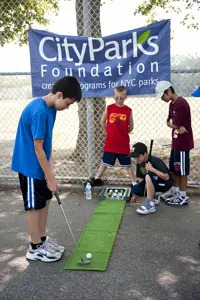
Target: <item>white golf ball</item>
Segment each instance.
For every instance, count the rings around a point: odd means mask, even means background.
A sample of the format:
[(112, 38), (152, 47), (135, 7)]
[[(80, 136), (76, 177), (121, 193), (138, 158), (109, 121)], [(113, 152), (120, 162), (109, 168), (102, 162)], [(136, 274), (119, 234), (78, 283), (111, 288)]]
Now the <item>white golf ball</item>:
[(91, 253), (87, 253), (86, 256), (87, 259), (91, 259), (92, 258), (92, 254)]

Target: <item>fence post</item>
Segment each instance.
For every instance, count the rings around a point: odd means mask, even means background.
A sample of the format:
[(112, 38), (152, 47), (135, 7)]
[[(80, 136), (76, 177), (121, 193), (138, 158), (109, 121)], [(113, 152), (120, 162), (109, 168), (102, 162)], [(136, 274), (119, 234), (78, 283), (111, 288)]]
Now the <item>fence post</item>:
[[(96, 157), (95, 152), (95, 148), (94, 127), (94, 118), (93, 99), (91, 98), (86, 98), (87, 118), (87, 160), (88, 170), (87, 168), (88, 177), (90, 177), (94, 176), (95, 166)], [(90, 0), (83, 0), (83, 14), (84, 34), (86, 36), (91, 36), (91, 9)]]

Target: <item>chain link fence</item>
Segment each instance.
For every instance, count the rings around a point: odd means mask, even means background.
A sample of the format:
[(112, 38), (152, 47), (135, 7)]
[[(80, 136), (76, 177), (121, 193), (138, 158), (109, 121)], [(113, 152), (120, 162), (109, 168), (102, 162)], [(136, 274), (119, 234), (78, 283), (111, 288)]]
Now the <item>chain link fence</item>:
[[(80, 183), (86, 180), (90, 176), (95, 174), (100, 164), (105, 136), (103, 131), (100, 126), (100, 118), (106, 106), (114, 102), (112, 98), (94, 98), (92, 99), (84, 99), (78, 104), (74, 104), (66, 111), (58, 112), (54, 130), (53, 149), (53, 157), (57, 179), (62, 183)], [(32, 100), (31, 81), (30, 73), (0, 73), (0, 111), (1, 115), (0, 122), (0, 175), (1, 179), (10, 180), (18, 179), (15, 173), (11, 172), (10, 167), (13, 148), (18, 121), (23, 108)], [(151, 139), (154, 139), (154, 143), (153, 154), (161, 156), (168, 163), (170, 151), (171, 137), (171, 131), (166, 124), (166, 120), (168, 113), (168, 105), (159, 100), (155, 100), (154, 95), (127, 98), (126, 104), (133, 109), (134, 130), (130, 137), (130, 144), (140, 141), (149, 145)], [(177, 93), (187, 99), (191, 108), (193, 129), (195, 144), (195, 149), (191, 151), (191, 174), (189, 180), (193, 183), (199, 183), (199, 168), (200, 164), (199, 157), (200, 141), (199, 136), (200, 114), (200, 108), (199, 99), (191, 97), (191, 93), (199, 83), (199, 78), (200, 70), (199, 66), (200, 52), (200, 44), (196, 50), (197, 55), (186, 53), (183, 55), (177, 55), (178, 49), (182, 50), (183, 45), (177, 40), (172, 40), (171, 53), (171, 81)], [(84, 5), (85, 1), (78, 0), (75, 5), (76, 13), (78, 35), (90, 35), (96, 37), (101, 36), (100, 17), (100, 7), (101, 1), (91, 1), (91, 7), (85, 6), (92, 11), (83, 14), (85, 10)], [(128, 182), (127, 172), (119, 167), (117, 162), (115, 167), (107, 170), (104, 175), (103, 179), (111, 184), (117, 182), (123, 183)], [(95, 144), (89, 145), (88, 133), (91, 129), (94, 136)], [(199, 40), (199, 34), (197, 31), (195, 40)], [(93, 114), (89, 114), (92, 108)]]

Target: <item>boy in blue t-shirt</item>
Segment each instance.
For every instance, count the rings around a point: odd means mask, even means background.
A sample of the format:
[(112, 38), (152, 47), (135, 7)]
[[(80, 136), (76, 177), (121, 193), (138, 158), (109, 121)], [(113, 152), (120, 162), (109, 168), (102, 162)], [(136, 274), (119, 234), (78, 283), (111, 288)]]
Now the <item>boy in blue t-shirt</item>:
[(76, 78), (71, 76), (65, 76), (57, 81), (48, 95), (35, 99), (27, 105), (21, 115), (18, 126), (12, 160), (12, 170), (18, 172), (20, 184), (24, 202), (24, 207), (28, 214), (28, 229), (30, 236), (30, 245), (25, 258), (32, 260), (40, 260), (46, 262), (55, 261), (59, 259), (64, 251), (64, 246), (58, 245), (56, 242), (46, 235), (46, 226), (47, 222), (49, 201), (58, 189), (57, 184), (53, 170), (52, 155), (52, 133), (56, 116), (56, 112), (61, 110), (68, 109), (70, 105), (81, 100), (82, 94), (80, 85)]

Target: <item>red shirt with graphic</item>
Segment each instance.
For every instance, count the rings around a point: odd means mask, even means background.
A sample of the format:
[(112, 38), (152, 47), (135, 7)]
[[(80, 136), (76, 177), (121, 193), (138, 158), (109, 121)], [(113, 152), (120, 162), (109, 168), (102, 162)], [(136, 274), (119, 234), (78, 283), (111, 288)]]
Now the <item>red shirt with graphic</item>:
[(132, 111), (129, 107), (125, 105), (121, 107), (120, 107), (115, 104), (112, 104), (107, 107), (107, 114), (106, 133), (107, 131), (104, 149), (105, 152), (111, 152), (119, 154), (125, 154), (129, 155), (130, 153), (130, 149), (129, 128), (129, 118)]
[(184, 126), (187, 131), (187, 132), (183, 134), (179, 134), (176, 129), (172, 129), (172, 149), (176, 150), (177, 151), (188, 151), (194, 148), (193, 134), (192, 129), (191, 122), (191, 118), (190, 107), (187, 101), (182, 97), (178, 97), (178, 98), (173, 104), (172, 100), (169, 107), (169, 114), (167, 120), (167, 122), (171, 120), (172, 124), (179, 127), (180, 126)]

